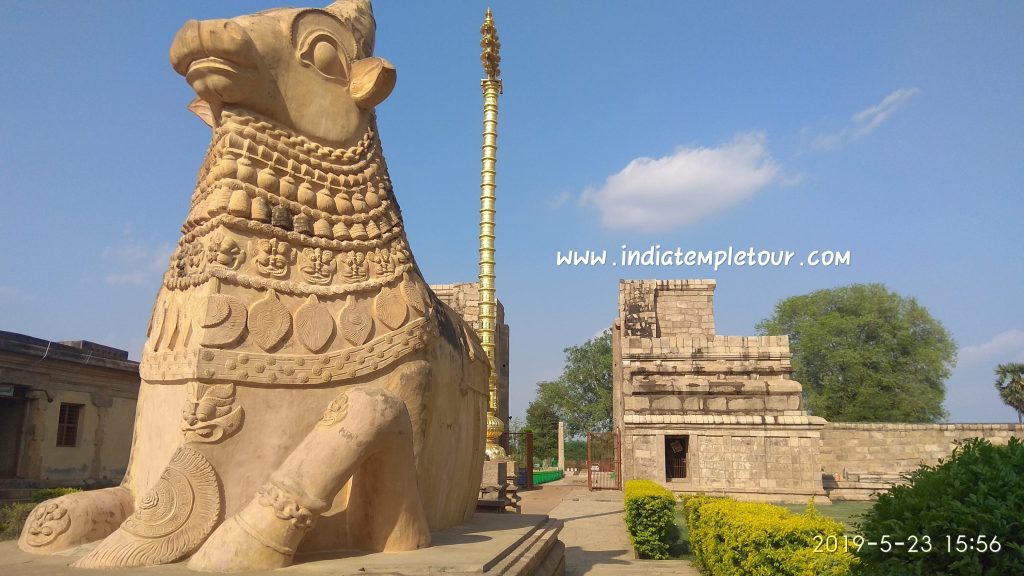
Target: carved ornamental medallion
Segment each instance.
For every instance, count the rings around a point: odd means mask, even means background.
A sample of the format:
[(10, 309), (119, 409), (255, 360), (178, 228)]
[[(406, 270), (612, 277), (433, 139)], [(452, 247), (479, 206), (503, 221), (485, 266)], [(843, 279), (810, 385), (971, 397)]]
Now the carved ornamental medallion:
[(180, 447), (175, 453), (161, 477), (153, 487), (139, 502), (134, 513), (126, 520), (119, 529), (105, 539), (91, 553), (74, 563), (77, 568), (96, 568), (144, 566), (174, 562), (194, 552), (212, 532), (223, 511), (220, 480), (210, 463), (197, 451), (188, 447)]

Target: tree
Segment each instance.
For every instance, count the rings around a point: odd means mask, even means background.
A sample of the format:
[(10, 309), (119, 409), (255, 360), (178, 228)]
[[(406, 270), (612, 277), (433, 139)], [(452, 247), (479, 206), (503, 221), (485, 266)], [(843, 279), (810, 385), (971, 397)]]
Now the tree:
[(549, 404), (534, 401), (530, 403), (527, 409), (526, 428), (533, 432), (533, 453), (536, 460), (551, 457), (557, 457), (558, 448), (557, 443), (557, 425), (559, 418)]
[(1022, 415), (1024, 415), (1024, 364), (1015, 363), (999, 364), (995, 371), (997, 377), (995, 385), (1003, 402), (1017, 411), (1018, 418), (1018, 422), (1022, 422)]
[(587, 460), (587, 446), (585, 440), (569, 440), (567, 439), (565, 443), (565, 458), (566, 462), (578, 462)]
[(794, 377), (802, 383), (810, 412), (830, 420), (853, 422), (937, 422), (947, 417), (942, 405), (945, 393), (944, 382), (955, 364), (956, 346), (946, 329), (913, 298), (903, 297), (878, 284), (857, 284), (784, 299), (777, 305), (773, 315), (757, 325), (760, 334), (789, 335), (793, 354)]
[(538, 383), (536, 396), (527, 409), (527, 426), (534, 432), (535, 452), (539, 455), (538, 440), (540, 436), (552, 436), (557, 443), (557, 422), (565, 421), (567, 437), (578, 437), (589, 431), (610, 431), (612, 416), (612, 348), (610, 331), (606, 331), (583, 344), (565, 349), (566, 359), (562, 374), (557, 380)]

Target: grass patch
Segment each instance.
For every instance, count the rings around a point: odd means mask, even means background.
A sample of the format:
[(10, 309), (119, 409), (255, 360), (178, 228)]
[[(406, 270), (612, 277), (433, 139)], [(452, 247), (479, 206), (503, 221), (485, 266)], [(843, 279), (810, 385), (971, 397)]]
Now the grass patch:
[[(830, 505), (822, 505), (816, 506), (816, 510), (823, 516), (836, 520), (844, 524), (851, 533), (856, 531), (855, 524), (861, 521), (862, 515), (874, 505), (874, 501), (838, 501)], [(685, 510), (680, 501), (674, 508), (675, 527), (670, 530), (668, 555), (672, 559), (693, 561), (693, 557), (690, 544)], [(806, 504), (779, 504), (794, 513), (803, 514), (806, 510)]]
[(692, 561), (693, 557), (690, 544), (686, 519), (686, 512), (681, 503), (679, 501), (673, 509), (675, 521), (674, 525), (669, 532), (669, 547), (668, 554), (671, 559), (678, 559)]
[[(837, 501), (830, 505), (816, 505), (815, 510), (821, 515), (838, 521), (842, 523), (846, 526), (848, 532), (856, 532), (856, 524), (862, 521), (862, 516), (874, 505), (875, 501)], [(806, 510), (807, 504), (778, 504), (794, 513), (803, 514)]]

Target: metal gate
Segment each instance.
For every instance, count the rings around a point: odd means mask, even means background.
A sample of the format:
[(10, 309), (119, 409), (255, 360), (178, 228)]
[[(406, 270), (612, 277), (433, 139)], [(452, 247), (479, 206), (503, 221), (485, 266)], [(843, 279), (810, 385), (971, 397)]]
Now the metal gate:
[(621, 471), (620, 442), (618, 432), (587, 432), (587, 453), (588, 489), (593, 490), (611, 489), (620, 491), (622, 486)]

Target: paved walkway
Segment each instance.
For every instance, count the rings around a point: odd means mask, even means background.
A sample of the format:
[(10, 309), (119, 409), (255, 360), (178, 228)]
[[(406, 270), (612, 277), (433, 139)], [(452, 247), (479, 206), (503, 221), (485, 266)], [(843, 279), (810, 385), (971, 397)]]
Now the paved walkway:
[(565, 522), (559, 537), (566, 547), (566, 576), (640, 575), (667, 576), (699, 576), (699, 571), (685, 560), (635, 560), (624, 522), (623, 495), (621, 491), (589, 491), (586, 487), (586, 477), (570, 477), (543, 485), (536, 490), (521, 492), (523, 513), (546, 514)]

